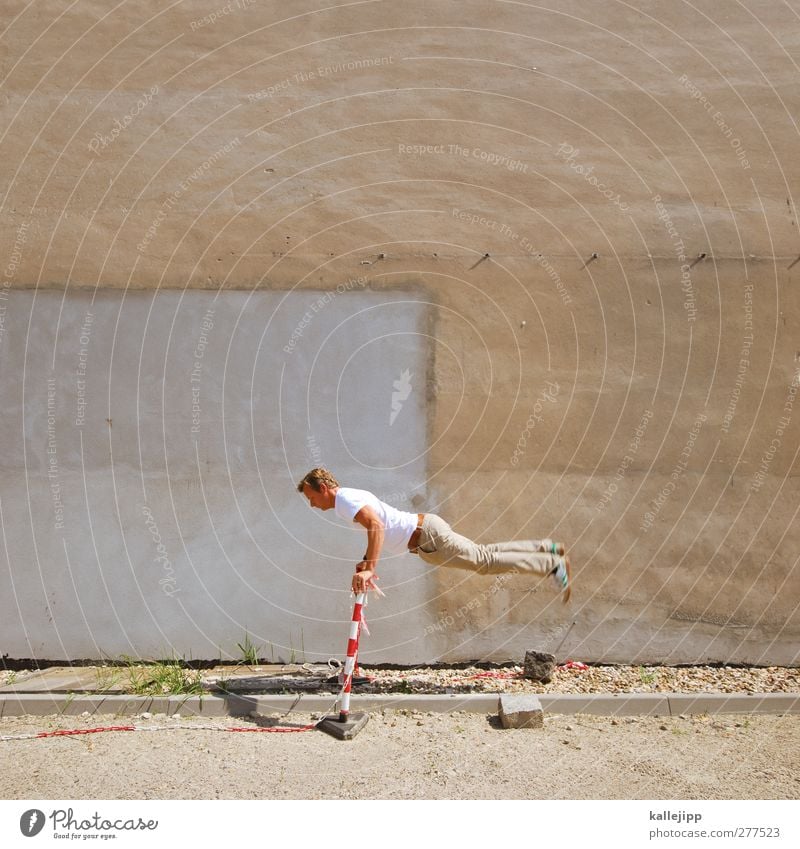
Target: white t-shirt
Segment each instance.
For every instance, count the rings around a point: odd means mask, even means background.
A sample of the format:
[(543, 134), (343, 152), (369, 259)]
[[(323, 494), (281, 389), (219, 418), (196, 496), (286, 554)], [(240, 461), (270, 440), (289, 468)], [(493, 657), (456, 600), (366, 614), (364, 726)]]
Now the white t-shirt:
[(383, 550), (392, 553), (400, 553), (407, 550), (407, 543), (417, 526), (418, 518), (417, 514), (399, 510), (381, 501), (369, 491), (338, 487), (335, 498), (335, 511), (338, 516), (349, 522), (353, 522), (357, 513), (365, 506), (371, 507), (383, 523), (385, 529)]

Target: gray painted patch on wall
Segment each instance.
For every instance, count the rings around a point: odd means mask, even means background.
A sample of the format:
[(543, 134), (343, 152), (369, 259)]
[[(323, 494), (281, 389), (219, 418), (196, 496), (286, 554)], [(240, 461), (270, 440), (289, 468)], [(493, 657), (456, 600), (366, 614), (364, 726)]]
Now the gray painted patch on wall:
[[(0, 651), (12, 657), (75, 658), (105, 655), (235, 657), (246, 632), (268, 658), (320, 660), (343, 655), (351, 609), (349, 578), (364, 549), (363, 530), (345, 527), (330, 513), (310, 510), (294, 484), (311, 466), (326, 465), (346, 484), (369, 489), (412, 511), (425, 498), (427, 305), (404, 293), (373, 293), (352, 280), (328, 291), (186, 292), (10, 292), (2, 349), (0, 495), (9, 564), (0, 570)], [(371, 608), (382, 623), (362, 645), (363, 661), (423, 659), (422, 620), (429, 579), (418, 559), (406, 555), (383, 562), (380, 583), (387, 596)]]

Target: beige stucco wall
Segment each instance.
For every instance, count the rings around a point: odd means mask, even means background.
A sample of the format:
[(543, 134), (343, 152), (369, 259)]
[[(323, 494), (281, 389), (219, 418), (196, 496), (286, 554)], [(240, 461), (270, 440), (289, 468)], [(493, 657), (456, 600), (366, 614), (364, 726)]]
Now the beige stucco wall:
[[(367, 292), (404, 299), (425, 318), (414, 354), (424, 358), (424, 381), (411, 383), (424, 445), (424, 480), (414, 493), (389, 486), (376, 461), (342, 457), (339, 476), (441, 513), (460, 530), (484, 540), (553, 534), (569, 544), (576, 570), (574, 601), (565, 611), (547, 588), (519, 578), (503, 582), (456, 572), (414, 576), (419, 564), (387, 563), (384, 581), (394, 584), (390, 632), (374, 626), (369, 660), (509, 658), (535, 647), (589, 660), (798, 662), (797, 469), (800, 367), (797, 222), (798, 4), (701, 4), (590, 2), (361, 2), (328, 9), (322, 3), (137, 3), (115, 8), (88, 0), (78, 5), (8, 3), (1, 61), (0, 347), (4, 391), (22, 399), (23, 376), (6, 354), (32, 343), (30, 311), (13, 308), (10, 289), (57, 290), (73, 320), (82, 316), (77, 290), (187, 289), (326, 293), (357, 277)], [(28, 469), (3, 501), (3, 533), (35, 542), (53, 517), (22, 511), (10, 521), (6, 501), (22, 499), (37, 470)], [(311, 458), (297, 447), (272, 472), (288, 492)], [(366, 386), (395, 381), (365, 355)], [(188, 654), (198, 632), (175, 635), (173, 649)], [(3, 551), (9, 576), (33, 568)], [(36, 569), (62, 570), (59, 547)], [(274, 544), (290, 558), (290, 544), (279, 532)], [(257, 636), (273, 638), (267, 613)]]

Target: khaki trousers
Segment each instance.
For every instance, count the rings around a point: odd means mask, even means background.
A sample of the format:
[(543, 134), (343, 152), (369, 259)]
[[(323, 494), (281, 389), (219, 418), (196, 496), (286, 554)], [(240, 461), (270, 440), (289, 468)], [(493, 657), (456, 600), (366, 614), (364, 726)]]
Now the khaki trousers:
[(421, 530), (417, 552), (421, 559), (430, 564), (470, 570), (482, 574), (496, 574), (514, 572), (533, 574), (541, 576), (547, 575), (555, 566), (554, 555), (540, 551), (541, 540), (524, 540), (485, 544), (479, 544), (455, 532), (447, 522), (435, 514), (425, 514)]

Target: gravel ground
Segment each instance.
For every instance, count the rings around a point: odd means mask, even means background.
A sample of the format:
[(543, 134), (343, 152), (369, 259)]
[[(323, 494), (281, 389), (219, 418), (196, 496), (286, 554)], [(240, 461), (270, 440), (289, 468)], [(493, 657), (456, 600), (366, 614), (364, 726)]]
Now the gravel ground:
[[(657, 666), (593, 665), (583, 668), (581, 663), (576, 667), (557, 666), (552, 682), (546, 684), (522, 678), (522, 666), (512, 666), (492, 668), (437, 668), (429, 667), (394, 669), (362, 668), (362, 674), (372, 679), (372, 683), (359, 686), (358, 693), (432, 693), (486, 692), (583, 694), (588, 693), (620, 693), (679, 692), (683, 693), (800, 692), (800, 668), (774, 667), (749, 668), (700, 666), (678, 667)], [(234, 680), (236, 676), (251, 676), (255, 690), (269, 678), (276, 684), (274, 665), (267, 676), (259, 666), (243, 667), (206, 669), (199, 674), (206, 685), (212, 685), (223, 679)], [(323, 664), (301, 666), (294, 664), (285, 666), (286, 674), (280, 677), (289, 691), (294, 681), (301, 690), (304, 684), (329, 676), (332, 670)], [(0, 684), (19, 683), (32, 674), (32, 669), (14, 672), (0, 671)], [(108, 667), (96, 668), (99, 686), (114, 677), (114, 672)]]
[[(562, 799), (800, 799), (800, 716), (693, 716), (682, 718), (623, 718), (547, 715), (544, 729), (500, 730), (495, 718), (469, 713), (434, 714), (385, 711), (373, 713), (366, 728), (352, 741), (340, 742), (316, 730), (305, 733), (223, 733), (217, 729), (236, 726), (257, 728), (270, 720), (167, 718), (163, 716), (106, 721), (96, 717), (25, 717), (0, 719), (0, 736), (130, 722), (142, 728), (173, 726), (173, 730), (121, 732), (41, 739), (0, 741), (0, 798), (75, 799)], [(313, 722), (310, 714), (291, 715), (292, 725)]]
[[(682, 693), (800, 693), (800, 669), (783, 667), (749, 668), (700, 666), (686, 667), (635, 666), (558, 666), (548, 684), (522, 678), (522, 666), (486, 669), (473, 666), (466, 668), (449, 668), (379, 669), (363, 667), (360, 674), (373, 680), (356, 688), (358, 693), (546, 693), (563, 694), (675, 692)], [(284, 692), (307, 690), (309, 682), (331, 674), (329, 669), (309, 666), (306, 673), (297, 667), (287, 667), (286, 675), (268, 682), (259, 676), (259, 667), (250, 667), (251, 677), (237, 679), (217, 669), (206, 672), (202, 679), (208, 686), (225, 679), (239, 689), (264, 690), (270, 683), (274, 689), (281, 680)]]
[(409, 692), (485, 692), (584, 693), (621, 692), (647, 693), (652, 692), (800, 692), (800, 669), (783, 667), (747, 668), (698, 666), (688, 667), (632, 666), (590, 666), (586, 669), (576, 668), (557, 668), (549, 685), (521, 678), (522, 666), (488, 670), (472, 667), (465, 669), (368, 670), (363, 674), (376, 679), (365, 692), (396, 692), (403, 689)]

